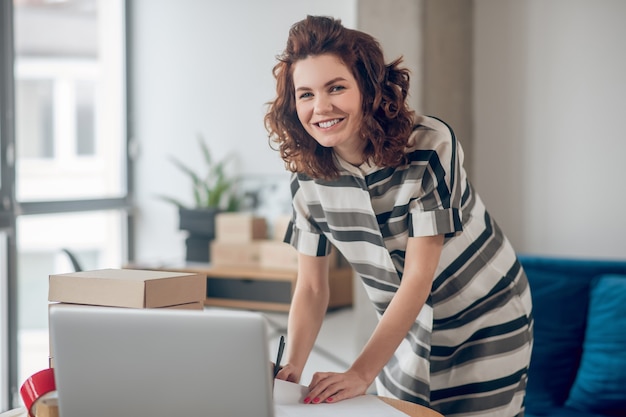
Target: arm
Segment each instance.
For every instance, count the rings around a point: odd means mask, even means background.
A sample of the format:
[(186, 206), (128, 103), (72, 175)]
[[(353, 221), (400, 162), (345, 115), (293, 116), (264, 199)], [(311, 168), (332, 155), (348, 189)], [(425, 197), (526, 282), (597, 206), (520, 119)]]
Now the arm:
[(294, 382), (299, 382), (302, 372), (320, 329), (326, 312), (329, 300), (329, 288), (328, 277), (329, 265), (328, 256), (317, 257), (298, 254), (298, 275), (289, 313), (288, 326), (288, 342), (286, 346), (288, 350), (287, 363), (278, 374), (277, 378)]
[(305, 402), (334, 402), (363, 394), (389, 360), (410, 329), (428, 297), (443, 245), (443, 235), (424, 237), (408, 238), (405, 268), (400, 286), (364, 348), (347, 372), (343, 373), (316, 373), (311, 381), (309, 395)]

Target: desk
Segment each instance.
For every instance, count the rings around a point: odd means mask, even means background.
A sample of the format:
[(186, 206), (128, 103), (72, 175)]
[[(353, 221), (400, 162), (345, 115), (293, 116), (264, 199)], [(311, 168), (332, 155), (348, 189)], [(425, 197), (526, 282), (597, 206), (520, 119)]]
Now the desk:
[[(163, 270), (178, 272), (188, 272), (206, 275), (207, 279), (207, 293), (205, 305), (210, 306), (234, 308), (267, 311), (288, 312), (297, 277), (297, 271), (254, 267), (215, 266), (205, 263), (163, 264), (137, 263), (125, 267), (130, 269)], [(329, 309), (351, 306), (353, 293), (353, 273), (351, 268), (330, 269), (330, 292)]]
[(411, 417), (444, 417), (443, 415), (429, 408), (416, 404), (410, 402), (392, 398), (384, 397), (378, 397), (383, 401), (388, 404)]
[[(383, 401), (411, 417), (444, 417), (439, 413), (426, 407), (400, 400), (384, 397), (379, 397)], [(26, 409), (22, 407), (4, 412), (0, 413), (0, 417), (29, 417)]]

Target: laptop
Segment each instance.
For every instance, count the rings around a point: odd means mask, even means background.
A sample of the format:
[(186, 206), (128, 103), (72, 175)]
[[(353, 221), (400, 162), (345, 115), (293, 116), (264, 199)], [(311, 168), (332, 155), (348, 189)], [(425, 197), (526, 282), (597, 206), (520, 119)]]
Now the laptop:
[(58, 304), (51, 305), (49, 322), (60, 415), (64, 417), (107, 416), (164, 417), (187, 415), (229, 417), (273, 417), (272, 379), (267, 339), (266, 323), (260, 313), (224, 310), (209, 310), (135, 309)]

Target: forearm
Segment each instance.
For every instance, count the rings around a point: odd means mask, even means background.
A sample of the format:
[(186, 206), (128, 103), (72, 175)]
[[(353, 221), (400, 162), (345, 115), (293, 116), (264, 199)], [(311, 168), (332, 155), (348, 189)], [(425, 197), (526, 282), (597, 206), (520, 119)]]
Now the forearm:
[(287, 362), (297, 370), (299, 378), (314, 344), (325, 316), (329, 300), (328, 265), (328, 257), (314, 257), (298, 254), (298, 275), (289, 313), (288, 330)]
[(328, 305), (329, 295), (328, 291), (316, 289), (306, 286), (297, 286), (293, 296), (289, 315), (288, 326), (288, 354), (287, 358), (289, 363), (301, 371), (303, 369), (314, 344), (324, 319), (326, 311)]
[(369, 340), (353, 364), (351, 368), (365, 380), (370, 383), (374, 380), (391, 357), (411, 328), (424, 305), (430, 293), (433, 280), (439, 260), (443, 243), (443, 235), (409, 239), (407, 246), (407, 259), (401, 284), (382, 317)]

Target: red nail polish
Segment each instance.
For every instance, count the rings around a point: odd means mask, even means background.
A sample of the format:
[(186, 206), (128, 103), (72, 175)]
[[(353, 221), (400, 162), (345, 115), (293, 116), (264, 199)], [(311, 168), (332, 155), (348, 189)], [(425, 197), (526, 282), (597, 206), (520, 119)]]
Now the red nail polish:
[(326, 399), (327, 402), (331, 402), (334, 400), (332, 399), (334, 398), (330, 397)]
[(320, 399), (318, 398), (314, 398), (313, 401), (313, 403), (319, 403), (320, 401)]
[(307, 404), (312, 400), (308, 397), (306, 397), (303, 402), (306, 404)]

